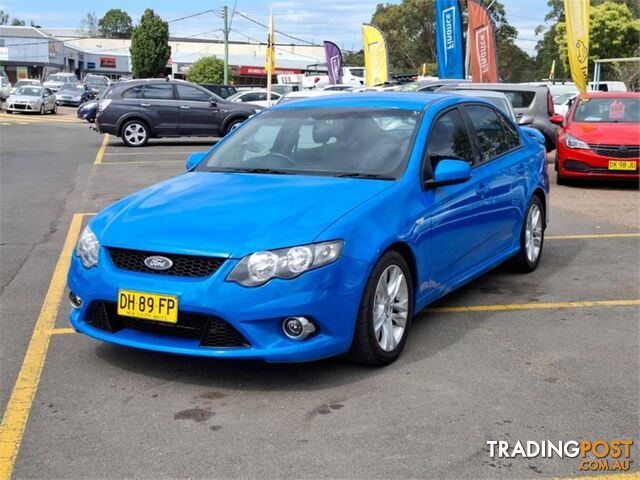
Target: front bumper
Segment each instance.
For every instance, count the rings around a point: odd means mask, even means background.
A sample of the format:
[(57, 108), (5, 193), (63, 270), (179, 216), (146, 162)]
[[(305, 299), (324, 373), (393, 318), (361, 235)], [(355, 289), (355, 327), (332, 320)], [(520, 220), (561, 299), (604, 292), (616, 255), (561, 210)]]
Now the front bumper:
[[(640, 178), (640, 158), (618, 158), (600, 155), (591, 149), (568, 149), (562, 140), (558, 145), (557, 155), (558, 171), (562, 176), (569, 178), (603, 180), (609, 179), (614, 180), (627, 180), (638, 181)], [(609, 161), (615, 161), (636, 162), (636, 170), (609, 170)]]
[(6, 109), (7, 112), (11, 111), (12, 112), (39, 112), (40, 106), (36, 104), (16, 103), (7, 104)]
[(78, 107), (82, 102), (81, 100), (67, 99), (56, 99), (56, 103), (59, 105), (65, 105)]
[[(71, 310), (70, 322), (74, 329), (96, 339), (120, 345), (168, 353), (231, 359), (258, 359), (270, 362), (293, 362), (310, 361), (337, 355), (347, 351), (352, 343), (356, 317), (369, 268), (366, 263), (345, 257), (330, 265), (308, 272), (293, 280), (275, 279), (260, 287), (248, 288), (224, 280), (238, 260), (228, 259), (212, 276), (198, 279), (142, 273), (118, 269), (112, 264), (108, 252), (102, 247), (99, 267), (85, 269), (74, 253), (68, 277), (69, 289), (82, 298), (82, 306)], [(113, 333), (96, 327), (88, 323), (91, 305), (95, 302), (116, 302), (119, 289), (179, 296), (179, 313), (206, 315), (224, 320), (245, 338), (249, 345), (242, 347), (203, 347), (198, 339), (149, 332), (133, 328), (123, 328)], [(313, 320), (317, 327), (317, 334), (302, 341), (288, 339), (282, 330), (282, 320), (290, 316), (304, 316)]]

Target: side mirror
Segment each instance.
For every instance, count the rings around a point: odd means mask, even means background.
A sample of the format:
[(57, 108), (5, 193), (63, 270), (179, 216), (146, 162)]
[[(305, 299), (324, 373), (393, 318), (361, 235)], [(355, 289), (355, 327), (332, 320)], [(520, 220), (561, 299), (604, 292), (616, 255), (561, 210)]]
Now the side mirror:
[(425, 182), (425, 188), (431, 188), (462, 183), (470, 179), (472, 174), (471, 167), (466, 161), (450, 159), (447, 159), (438, 161), (434, 174), (434, 178)]
[(216, 107), (217, 105), (217, 101), (214, 97), (210, 98), (209, 102), (211, 107)]
[(518, 124), (521, 125), (529, 125), (533, 123), (534, 123), (534, 117), (529, 115), (523, 115), (518, 117)]
[(559, 114), (557, 113), (550, 117), (550, 122), (557, 125), (562, 125), (564, 121), (564, 116), (561, 114)]
[(187, 171), (191, 170), (201, 163), (204, 158), (206, 157), (207, 153), (208, 152), (195, 152), (191, 154), (190, 154), (186, 161), (186, 162), (185, 166)]
[(523, 132), (524, 132), (539, 143), (544, 146), (546, 144), (544, 135), (538, 130), (534, 128), (530, 127), (520, 127)]

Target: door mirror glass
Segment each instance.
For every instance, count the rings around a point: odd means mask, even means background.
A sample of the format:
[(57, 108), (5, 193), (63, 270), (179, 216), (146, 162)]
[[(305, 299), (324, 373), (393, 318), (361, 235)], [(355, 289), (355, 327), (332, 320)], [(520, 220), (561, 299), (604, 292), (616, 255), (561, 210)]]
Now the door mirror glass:
[(472, 171), (470, 164), (462, 160), (448, 159), (438, 161), (434, 172), (433, 179), (426, 182), (426, 186), (430, 188), (461, 183), (466, 181), (471, 178)]
[(522, 114), (524, 115), (518, 116), (518, 124), (521, 125), (528, 125), (534, 123), (534, 117), (530, 115), (526, 115)]
[(191, 154), (190, 154), (186, 161), (186, 170), (189, 171), (191, 170), (201, 163), (204, 158), (206, 157), (207, 153), (208, 152), (195, 152)]
[(217, 105), (217, 100), (213, 97), (211, 97), (209, 101), (211, 107), (216, 107)]
[(552, 123), (558, 125), (562, 125), (564, 121), (564, 116), (561, 114), (557, 113), (550, 117), (551, 124)]

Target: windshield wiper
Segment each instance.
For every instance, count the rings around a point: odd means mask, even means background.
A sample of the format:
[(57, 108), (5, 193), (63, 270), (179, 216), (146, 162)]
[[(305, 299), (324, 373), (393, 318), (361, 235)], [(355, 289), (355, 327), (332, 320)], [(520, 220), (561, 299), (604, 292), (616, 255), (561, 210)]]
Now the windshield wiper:
[(391, 180), (396, 180), (395, 177), (381, 175), (361, 172), (348, 172), (344, 173), (341, 173), (334, 175), (335, 177), (346, 178), (362, 178), (368, 179)]
[(208, 171), (217, 172), (247, 173), (270, 174), (293, 175), (295, 174), (295, 172), (286, 170), (275, 169), (269, 168), (259, 168), (233, 168), (213, 169)]

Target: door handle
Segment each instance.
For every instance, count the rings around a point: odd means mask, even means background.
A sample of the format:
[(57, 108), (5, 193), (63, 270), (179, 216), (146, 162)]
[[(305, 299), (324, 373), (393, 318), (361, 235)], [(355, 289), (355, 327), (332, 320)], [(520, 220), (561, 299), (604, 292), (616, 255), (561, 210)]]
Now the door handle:
[(180, 108), (183, 109), (189, 109), (191, 108), (187, 105), (181, 105)]
[(140, 106), (143, 107), (149, 107), (152, 105), (148, 103), (140, 103)]

